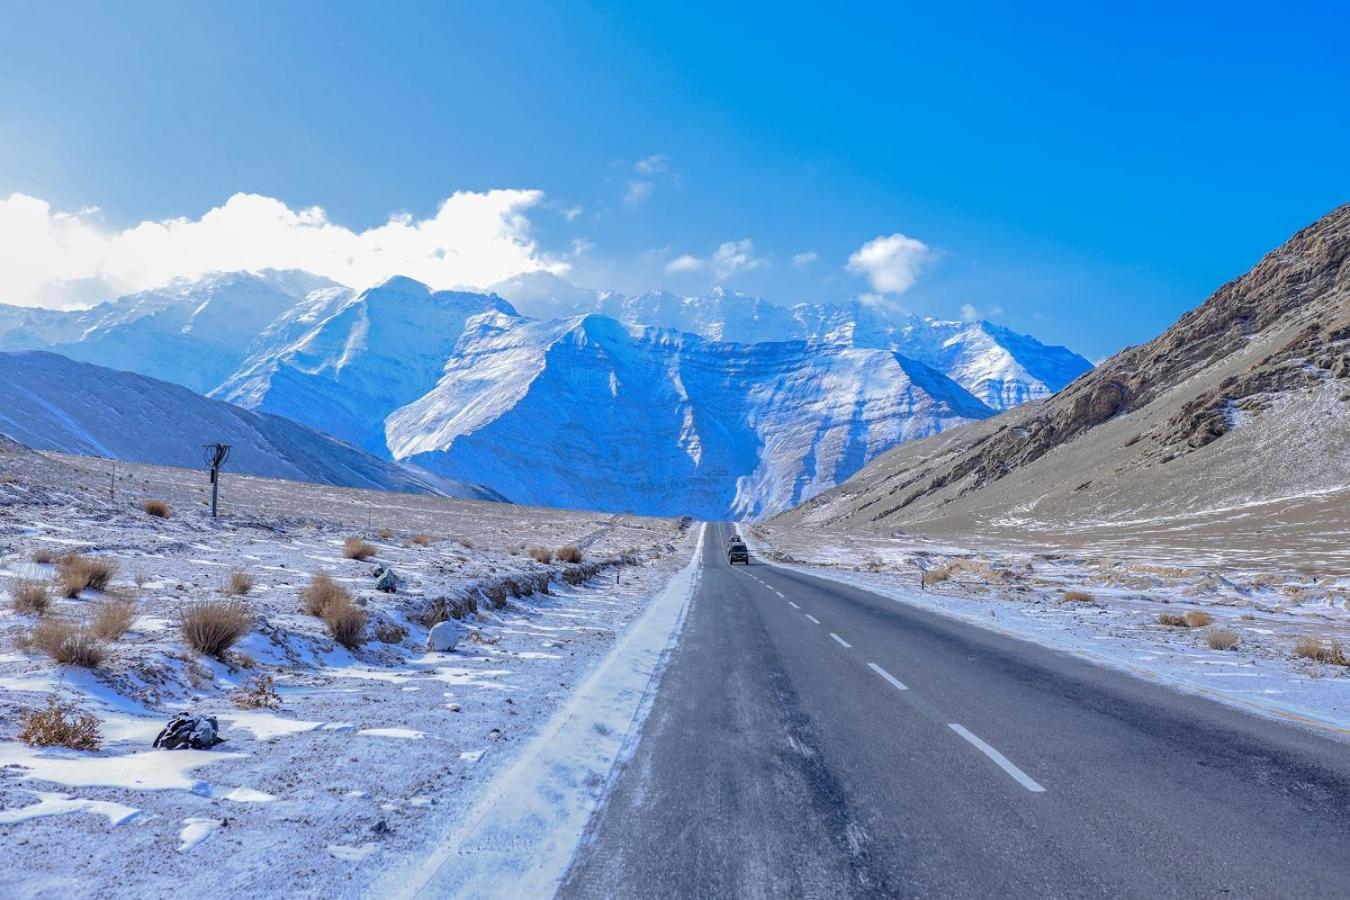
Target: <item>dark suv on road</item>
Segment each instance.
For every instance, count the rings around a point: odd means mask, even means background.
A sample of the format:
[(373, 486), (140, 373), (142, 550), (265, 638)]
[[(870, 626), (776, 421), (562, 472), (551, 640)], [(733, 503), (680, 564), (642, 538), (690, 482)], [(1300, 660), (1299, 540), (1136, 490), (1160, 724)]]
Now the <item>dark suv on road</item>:
[(739, 562), (748, 565), (749, 561), (748, 549), (745, 543), (738, 538), (734, 538), (729, 544), (727, 550), (728, 559), (729, 563), (733, 565)]

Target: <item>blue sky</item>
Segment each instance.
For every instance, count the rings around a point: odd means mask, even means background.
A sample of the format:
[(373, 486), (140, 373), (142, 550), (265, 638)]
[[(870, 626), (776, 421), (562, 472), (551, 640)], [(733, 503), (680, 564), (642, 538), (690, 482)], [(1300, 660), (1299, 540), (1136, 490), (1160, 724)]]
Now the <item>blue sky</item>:
[[(94, 207), (104, 229), (203, 214), (241, 191), (275, 198), (295, 210), (318, 205), (332, 222), (360, 232), (403, 212), (422, 220), (455, 191), (532, 189), (544, 195), (522, 210), (540, 255), (569, 264), (571, 279), (593, 286), (697, 291), (718, 282), (781, 302), (842, 298), (875, 290), (848, 257), (877, 236), (903, 234), (928, 246), (912, 287), (889, 298), (917, 312), (954, 316), (967, 304), (1003, 324), (1097, 357), (1152, 336), (1300, 227), (1350, 198), (1350, 15), (1343, 4), (1067, 4), (645, 5), (535, 3), (8, 4), (0, 44), (0, 199), (20, 192), (71, 214)], [(721, 245), (731, 244), (728, 267), (712, 259)]]

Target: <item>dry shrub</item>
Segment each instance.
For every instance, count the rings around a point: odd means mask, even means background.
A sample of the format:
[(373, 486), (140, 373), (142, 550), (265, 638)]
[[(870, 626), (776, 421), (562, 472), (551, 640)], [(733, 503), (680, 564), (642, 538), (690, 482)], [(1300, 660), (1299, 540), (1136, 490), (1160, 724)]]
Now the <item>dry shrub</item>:
[(1240, 638), (1239, 633), (1232, 629), (1220, 627), (1209, 630), (1206, 639), (1209, 649), (1220, 650), (1231, 650), (1238, 645)]
[(19, 715), (20, 732), (18, 736), (21, 741), (31, 746), (43, 747), (58, 746), (78, 750), (98, 750), (100, 743), (97, 718), (89, 713), (82, 712), (72, 705), (63, 704), (55, 695), (50, 695), (46, 709), (24, 709)]
[(1185, 624), (1189, 627), (1195, 628), (1209, 626), (1213, 621), (1213, 617), (1206, 612), (1193, 610), (1184, 614)]
[(568, 544), (561, 547), (556, 551), (555, 555), (558, 561), (566, 563), (580, 563), (583, 559), (583, 554), (581, 549), (575, 545)]
[(115, 597), (99, 604), (92, 620), (91, 629), (95, 636), (103, 640), (114, 641), (118, 639), (130, 628), (135, 616), (135, 603), (130, 597)]
[(423, 627), (429, 629), (442, 622), (452, 618), (451, 609), (444, 599), (438, 598), (430, 603), (419, 616), (418, 620)]
[(1069, 590), (1064, 593), (1063, 600), (1067, 602), (1093, 602), (1095, 598), (1091, 593), (1079, 590)]
[(394, 622), (382, 621), (375, 627), (373, 635), (376, 640), (388, 644), (398, 644), (408, 637), (408, 629)]
[(47, 548), (39, 548), (31, 553), (31, 559), (34, 563), (43, 564), (48, 564), (52, 563), (57, 559), (57, 555), (54, 550)]
[(422, 547), (428, 546), (432, 541), (431, 536), (426, 534), (417, 534), (412, 536), (409, 540), (411, 544)]
[(1308, 636), (1299, 639), (1296, 643), (1293, 651), (1295, 657), (1311, 659), (1319, 662), (1350, 667), (1350, 658), (1345, 653), (1340, 643), (1333, 641), (1324, 644), (1319, 638)]
[(254, 586), (254, 579), (251, 573), (240, 570), (231, 572), (225, 588), (225, 593), (229, 596), (242, 596), (250, 593)]
[(204, 655), (220, 658), (237, 642), (249, 632), (253, 623), (253, 615), (248, 605), (243, 601), (235, 599), (220, 600), (205, 600), (190, 604), (180, 613), (180, 626), (186, 643), (195, 650)]
[(390, 540), (393, 536), (394, 532), (387, 528), (381, 528), (376, 532), (379, 539), (386, 541)]
[(349, 601), (331, 602), (324, 610), (322, 617), (329, 634), (347, 649), (354, 649), (360, 647), (364, 641), (364, 630), (368, 616), (366, 610)]
[(531, 558), (540, 563), (546, 564), (551, 562), (553, 558), (553, 553), (549, 549), (541, 547), (532, 547), (529, 552)]
[(922, 584), (925, 587), (948, 580), (951, 574), (952, 566), (945, 566), (923, 571)]
[(244, 709), (275, 709), (280, 707), (282, 703), (280, 696), (276, 693), (273, 679), (270, 675), (260, 674), (251, 678), (238, 690), (232, 694), (231, 699), (235, 706)]
[(310, 615), (321, 617), (329, 606), (339, 603), (351, 604), (351, 595), (331, 577), (321, 572), (314, 575), (309, 583), (301, 592), (304, 611)]
[(150, 516), (165, 519), (171, 518), (173, 510), (168, 502), (158, 499), (147, 499), (142, 503), (142, 508), (145, 513)]
[(350, 559), (364, 560), (375, 555), (377, 551), (374, 546), (361, 538), (353, 536), (345, 539), (343, 547), (343, 556)]
[(107, 654), (107, 645), (89, 627), (76, 625), (62, 619), (44, 618), (29, 635), (26, 643), (32, 648), (46, 655), (59, 664), (95, 668), (103, 662)]
[(81, 591), (87, 588), (101, 591), (105, 589), (118, 569), (116, 562), (105, 557), (86, 557), (75, 553), (62, 557), (58, 563), (57, 576), (66, 597), (73, 598), (78, 597)]
[(16, 579), (12, 586), (12, 593), (16, 612), (43, 615), (50, 606), (51, 600), (47, 585), (39, 581), (24, 579)]
[(1187, 627), (1186, 619), (1182, 614), (1160, 613), (1157, 620), (1159, 624), (1172, 627)]

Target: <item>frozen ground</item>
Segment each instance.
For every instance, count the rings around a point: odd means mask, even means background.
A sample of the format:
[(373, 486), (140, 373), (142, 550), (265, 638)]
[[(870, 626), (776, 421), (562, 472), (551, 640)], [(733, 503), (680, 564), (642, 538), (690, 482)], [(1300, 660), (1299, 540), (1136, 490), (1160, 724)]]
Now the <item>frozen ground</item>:
[[(1316, 637), (1326, 644), (1337, 642), (1350, 654), (1350, 575), (1318, 574), (1280, 567), (1269, 561), (1245, 568), (1229, 557), (1221, 567), (1212, 564), (1179, 565), (1172, 559), (1149, 560), (1139, 547), (1106, 556), (1037, 553), (1014, 547), (973, 549), (910, 537), (822, 532), (801, 527), (757, 525), (744, 529), (756, 550), (782, 564), (808, 566), (810, 571), (872, 589), (903, 602), (919, 605), (1252, 710), (1350, 738), (1350, 667), (1295, 657), (1294, 645), (1301, 637)], [(1160, 625), (1159, 614), (1181, 615), (1189, 611), (1208, 612), (1214, 623), (1199, 628)], [(1215, 627), (1237, 631), (1239, 644), (1232, 650), (1211, 650), (1206, 639)], [(920, 586), (921, 571), (946, 572), (946, 578)], [(1071, 590), (1087, 595), (1075, 600)]]
[[(117, 499), (109, 499), (111, 463), (80, 458), (48, 458), (0, 446), (0, 846), (0, 878), (6, 897), (158, 896), (187, 890), (194, 894), (362, 896), (381, 873), (425, 858), (429, 837), (450, 834), (474, 806), (493, 775), (507, 767), (687, 560), (695, 538), (682, 523), (358, 491), (234, 477), (224, 483), (226, 516), (214, 523), (202, 513), (201, 472), (118, 464)], [(74, 669), (18, 648), (37, 619), (14, 612), (8, 589), (13, 577), (50, 579), (53, 567), (30, 561), (39, 549), (113, 557), (120, 568), (109, 591), (136, 599), (137, 618), (98, 670)], [(175, 620), (182, 603), (215, 595), (235, 568), (252, 573), (255, 628), (224, 661), (203, 658), (186, 649)], [(298, 591), (316, 571), (327, 571), (365, 602), (374, 622), (406, 627), (407, 639), (345, 651), (327, 636), (320, 621), (301, 612)], [(20, 710), (41, 706), (52, 693), (98, 716), (103, 744), (96, 752), (32, 748), (16, 740)], [(153, 751), (149, 744), (169, 716), (182, 709), (217, 715), (227, 742), (210, 751)], [(428, 654), (419, 613), (440, 597), (476, 602), (468, 639), (452, 654)], [(237, 708), (231, 696), (258, 673), (274, 676), (282, 703), (277, 710)], [(582, 545), (584, 566), (535, 563), (520, 547)], [(103, 597), (88, 590), (78, 599), (57, 599), (48, 615), (81, 618)], [(362, 563), (342, 557), (342, 540), (355, 533), (377, 545), (376, 558)], [(406, 581), (396, 595), (373, 591), (375, 563), (390, 564)], [(143, 496), (165, 497), (178, 511), (166, 521), (139, 512)], [(407, 541), (418, 533), (434, 538), (426, 548)], [(547, 580), (549, 593), (522, 593)]]

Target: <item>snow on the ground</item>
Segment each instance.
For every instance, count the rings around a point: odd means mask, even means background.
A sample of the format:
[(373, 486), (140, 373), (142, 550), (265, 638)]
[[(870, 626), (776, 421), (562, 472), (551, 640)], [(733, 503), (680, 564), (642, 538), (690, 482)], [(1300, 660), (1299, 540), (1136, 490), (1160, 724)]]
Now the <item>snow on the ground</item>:
[[(912, 538), (826, 532), (792, 527), (757, 525), (743, 529), (755, 551), (765, 559), (872, 590), (898, 601), (920, 606), (1266, 715), (1274, 716), (1344, 738), (1350, 738), (1350, 667), (1296, 657), (1292, 651), (1299, 638), (1314, 637), (1326, 644), (1338, 643), (1350, 654), (1350, 576), (1208, 564), (1180, 567), (1172, 559), (1152, 563), (1143, 558), (1033, 553), (1016, 548), (967, 548)], [(1212, 625), (1180, 628), (1159, 623), (1160, 614), (1184, 615), (1188, 610), (1209, 613)], [(1215, 628), (1233, 629), (1240, 639), (1234, 650), (1211, 650), (1206, 637)], [(946, 572), (947, 577), (922, 587), (919, 580), (924, 570)]]
[[(193, 894), (362, 896), (389, 866), (423, 857), (427, 835), (451, 833), (485, 789), (627, 631), (688, 557), (694, 537), (678, 522), (353, 491), (256, 479), (226, 481), (231, 498), (253, 503), (213, 523), (198, 506), (200, 473), (118, 464), (118, 500), (109, 500), (107, 461), (39, 457), (0, 449), (0, 846), (0, 879), (5, 897), (155, 896), (189, 889)], [(134, 599), (138, 616), (98, 670), (63, 667), (19, 645), (38, 619), (12, 610), (11, 578), (52, 578), (54, 568), (30, 561), (39, 548), (113, 557), (120, 567), (109, 592)], [(224, 661), (199, 657), (184, 645), (176, 619), (184, 603), (222, 595), (223, 584), (235, 568), (253, 574), (254, 629)], [(407, 628), (407, 638), (348, 651), (331, 641), (319, 620), (300, 611), (299, 591), (316, 571), (326, 571), (364, 602), (373, 622)], [(41, 707), (52, 693), (99, 718), (102, 746), (97, 752), (31, 747), (18, 741), (20, 711)], [(478, 612), (467, 616), (468, 636), (453, 653), (428, 653), (419, 615), (435, 598), (477, 598)], [(170, 715), (185, 709), (216, 716), (226, 742), (209, 751), (158, 751), (149, 746)], [(241, 709), (231, 698), (249, 679), (264, 674), (274, 677), (280, 709)], [(597, 569), (532, 561), (527, 548), (578, 544)], [(80, 619), (107, 597), (88, 590), (77, 599), (54, 598), (51, 615)], [(376, 558), (361, 562), (342, 557), (342, 539), (356, 533), (377, 546)], [(405, 581), (396, 594), (376, 593), (371, 570), (378, 563), (392, 566)], [(177, 510), (167, 521), (140, 513), (142, 496), (166, 496)], [(425, 548), (409, 541), (423, 532), (434, 539)]]

